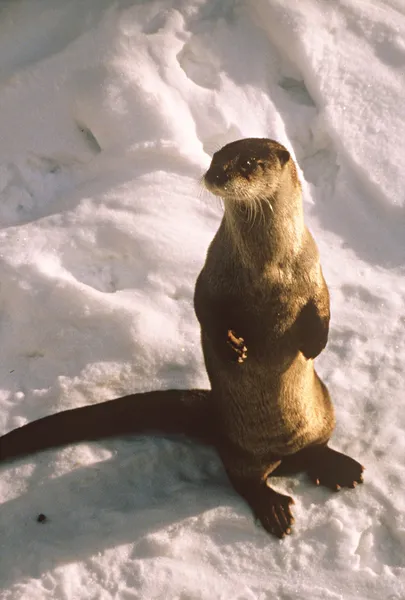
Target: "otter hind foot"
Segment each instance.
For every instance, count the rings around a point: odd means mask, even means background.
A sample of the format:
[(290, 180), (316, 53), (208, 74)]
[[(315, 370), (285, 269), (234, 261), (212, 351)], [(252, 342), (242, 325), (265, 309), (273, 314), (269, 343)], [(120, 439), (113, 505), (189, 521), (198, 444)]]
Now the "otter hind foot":
[(363, 483), (363, 475), (364, 467), (355, 460), (346, 455), (331, 449), (327, 445), (318, 449), (316, 453), (312, 454), (310, 463), (307, 467), (307, 472), (312, 481), (317, 485), (322, 485), (338, 492), (343, 487), (353, 488), (359, 483)]
[(262, 484), (258, 490), (254, 497), (250, 498), (250, 504), (255, 516), (260, 522), (266, 531), (281, 539), (290, 534), (294, 519), (290, 507), (294, 502), (293, 498), (282, 494), (274, 490), (266, 484)]
[(227, 339), (228, 344), (236, 354), (237, 362), (242, 364), (246, 360), (247, 356), (247, 348), (244, 342), (244, 338), (236, 336), (235, 332), (232, 330), (228, 330)]

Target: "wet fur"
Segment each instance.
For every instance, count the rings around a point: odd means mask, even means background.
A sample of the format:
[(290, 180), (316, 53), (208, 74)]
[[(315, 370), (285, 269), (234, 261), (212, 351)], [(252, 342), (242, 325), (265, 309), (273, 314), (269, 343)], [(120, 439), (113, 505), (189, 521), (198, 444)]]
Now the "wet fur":
[[(195, 291), (195, 311), (201, 326), (201, 341), (211, 390), (173, 390), (136, 394), (108, 402), (63, 412), (31, 423), (0, 438), (0, 460), (71, 442), (145, 431), (185, 434), (216, 445), (233, 486), (247, 501), (266, 530), (280, 537), (290, 532), (293, 521), (291, 510), (292, 498), (278, 493), (269, 486), (268, 475), (298, 469), (307, 471), (314, 482), (335, 489), (345, 486), (352, 487), (362, 480), (362, 467), (354, 460), (330, 449), (327, 444), (335, 425), (334, 411), (327, 389), (314, 370), (313, 360), (326, 346), (329, 326), (329, 293), (323, 277), (316, 244), (304, 224), (300, 184), (294, 162), (285, 148), (273, 140), (252, 138), (231, 143), (214, 154), (210, 167), (204, 177), (205, 187), (223, 199), (225, 210), (223, 220), (209, 248), (205, 264), (197, 280)], [(247, 358), (240, 362), (236, 359), (234, 347), (228, 343), (230, 330), (242, 337), (247, 348)]]

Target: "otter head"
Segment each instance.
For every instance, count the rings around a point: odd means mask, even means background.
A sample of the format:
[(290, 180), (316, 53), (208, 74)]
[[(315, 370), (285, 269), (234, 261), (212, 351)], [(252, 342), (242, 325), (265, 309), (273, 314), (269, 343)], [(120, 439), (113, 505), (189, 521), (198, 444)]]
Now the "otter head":
[(294, 163), (285, 147), (275, 141), (264, 138), (247, 138), (227, 144), (213, 155), (210, 167), (204, 176), (204, 182), (207, 189), (212, 193), (220, 197), (245, 204), (262, 199), (268, 200), (274, 197), (279, 188), (281, 180), (287, 164)]

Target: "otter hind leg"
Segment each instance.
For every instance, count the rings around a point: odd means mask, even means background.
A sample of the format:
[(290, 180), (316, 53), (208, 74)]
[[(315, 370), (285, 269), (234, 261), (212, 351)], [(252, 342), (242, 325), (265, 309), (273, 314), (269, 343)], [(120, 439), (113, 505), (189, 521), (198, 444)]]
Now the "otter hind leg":
[(323, 445), (309, 447), (287, 457), (284, 457), (281, 463), (271, 474), (275, 476), (281, 476), (290, 475), (299, 472), (306, 472), (315, 485), (322, 485), (338, 492), (343, 487), (355, 488), (358, 483), (363, 483), (363, 475), (364, 467), (355, 460), (348, 456), (332, 449), (324, 443)]
[[(262, 473), (255, 475), (244, 476), (232, 474), (228, 471), (228, 475), (232, 484), (236, 490), (247, 502), (251, 508), (256, 519), (258, 519), (266, 531), (281, 539), (286, 535), (290, 534), (294, 519), (291, 510), (291, 505), (295, 503), (292, 497), (282, 494), (270, 487), (267, 482), (267, 476), (269, 468), (266, 473)], [(278, 461), (271, 470), (275, 469), (281, 461)]]
[(363, 483), (363, 474), (364, 468), (360, 463), (348, 456), (332, 449), (325, 445), (317, 448), (312, 448), (308, 456), (307, 464), (305, 469), (312, 481), (318, 485), (322, 485), (331, 489), (337, 491), (344, 487), (354, 488), (359, 483)]
[(292, 497), (282, 494), (273, 489), (266, 483), (262, 483), (257, 489), (250, 503), (255, 516), (260, 522), (266, 531), (281, 539), (286, 535), (290, 535), (292, 526), (294, 523), (294, 518), (291, 511), (291, 505), (295, 503)]

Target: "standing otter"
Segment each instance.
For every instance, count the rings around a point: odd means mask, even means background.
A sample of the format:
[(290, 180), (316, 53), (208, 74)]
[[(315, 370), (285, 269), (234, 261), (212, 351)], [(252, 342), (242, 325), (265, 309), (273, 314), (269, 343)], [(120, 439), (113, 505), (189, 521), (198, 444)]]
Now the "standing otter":
[(313, 360), (327, 344), (329, 321), (329, 293), (323, 277), (316, 245), (304, 223), (301, 190), (294, 161), (283, 146), (273, 140), (251, 138), (230, 143), (214, 154), (211, 164), (204, 177), (206, 188), (224, 200), (224, 217), (208, 251), (205, 264), (197, 280), (194, 300), (196, 314), (201, 326), (202, 349), (212, 390), (171, 390), (133, 395), (48, 416), (0, 437), (0, 460), (63, 444), (123, 434), (145, 432), (182, 433), (216, 445), (230, 480), (235, 488), (246, 500), (266, 530), (279, 537), (290, 533), (293, 520), (290, 508), (293, 498), (278, 493), (268, 485), (268, 476), (286, 470), (305, 470), (314, 482), (338, 490), (341, 486), (352, 487), (362, 480), (363, 467), (353, 459), (329, 448), (328, 442), (335, 425), (334, 411), (327, 389), (314, 370)]

